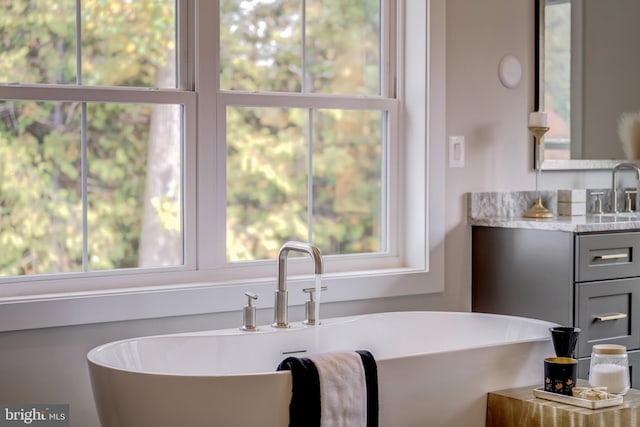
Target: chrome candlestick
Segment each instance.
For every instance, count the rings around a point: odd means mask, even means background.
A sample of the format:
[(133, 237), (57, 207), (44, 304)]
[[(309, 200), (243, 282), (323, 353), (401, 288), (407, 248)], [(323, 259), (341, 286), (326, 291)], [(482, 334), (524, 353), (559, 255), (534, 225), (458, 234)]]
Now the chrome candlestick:
[(536, 178), (535, 182), (536, 200), (531, 208), (530, 208), (524, 213), (524, 217), (529, 218), (552, 218), (553, 216), (552, 212), (545, 207), (542, 202), (539, 189), (539, 177), (541, 169), (542, 144), (544, 139), (544, 135), (550, 128), (546, 126), (529, 125), (528, 128), (530, 132), (534, 134), (534, 140), (536, 151), (535, 159)]

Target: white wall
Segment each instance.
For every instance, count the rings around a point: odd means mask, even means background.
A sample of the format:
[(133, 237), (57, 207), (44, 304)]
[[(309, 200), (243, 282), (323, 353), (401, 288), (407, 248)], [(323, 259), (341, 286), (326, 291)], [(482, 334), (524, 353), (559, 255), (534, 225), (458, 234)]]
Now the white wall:
[[(465, 192), (532, 190), (536, 182), (533, 168), (533, 143), (527, 129), (528, 114), (533, 108), (534, 78), (534, 0), (528, 0), (447, 0), (447, 135), (463, 135), (466, 139), (466, 164), (464, 169), (447, 169), (446, 180), (446, 292), (440, 301), (445, 308), (470, 309), (471, 289), (471, 230), (465, 223)], [(568, 172), (542, 172), (540, 184), (541, 189), (609, 187), (610, 172)], [(519, 58), (523, 71), (522, 82), (514, 89), (506, 89), (499, 82), (497, 72), (499, 60), (506, 54), (512, 54)]]
[[(425, 309), (446, 310), (469, 310), (471, 303), (470, 229), (465, 222), (465, 193), (475, 191), (500, 191), (532, 189), (534, 184), (531, 141), (526, 128), (528, 113), (532, 106), (533, 72), (534, 0), (447, 0), (447, 134), (466, 136), (466, 168), (446, 170), (446, 289), (443, 294), (334, 304), (323, 307), (323, 314), (329, 317), (380, 311)], [(241, 320), (240, 306), (238, 312), (210, 315), (43, 329), (0, 334), (0, 403), (70, 403), (72, 427), (98, 427), (91, 394), (85, 357), (89, 349), (102, 343), (134, 336), (184, 331), (237, 327)], [(596, 173), (555, 172), (542, 174), (541, 187), (547, 189), (594, 186), (607, 186), (609, 175), (603, 172)], [(497, 77), (497, 63), (505, 54), (515, 54), (523, 65), (523, 80), (516, 89), (508, 90), (501, 86)], [(271, 312), (261, 311), (258, 321), (262, 324), (271, 322)], [(303, 314), (297, 306), (291, 314), (291, 320), (300, 320)]]

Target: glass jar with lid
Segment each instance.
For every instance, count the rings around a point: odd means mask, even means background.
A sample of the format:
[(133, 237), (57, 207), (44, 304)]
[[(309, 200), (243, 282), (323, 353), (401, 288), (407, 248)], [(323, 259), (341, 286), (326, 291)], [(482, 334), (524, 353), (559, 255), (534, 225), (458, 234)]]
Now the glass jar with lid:
[(627, 351), (625, 346), (612, 344), (598, 344), (593, 346), (592, 350), (589, 377), (589, 383), (591, 387), (607, 387), (607, 392), (622, 395), (627, 392), (630, 386), (630, 381)]

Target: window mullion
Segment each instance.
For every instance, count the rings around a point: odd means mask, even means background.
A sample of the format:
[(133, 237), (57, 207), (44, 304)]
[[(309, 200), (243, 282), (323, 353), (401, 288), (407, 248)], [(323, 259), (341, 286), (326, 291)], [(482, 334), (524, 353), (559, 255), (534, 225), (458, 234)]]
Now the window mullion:
[(88, 191), (87, 187), (88, 167), (87, 144), (87, 103), (82, 101), (81, 126), (81, 188), (82, 210), (82, 268), (85, 272), (89, 270), (88, 265)]
[(217, 98), (222, 105), (230, 105), (254, 107), (304, 108), (323, 109), (368, 110), (388, 110), (395, 107), (398, 101), (390, 98), (357, 96), (353, 95), (338, 95), (308, 94), (265, 92), (222, 91), (217, 94)]
[(76, 84), (82, 85), (82, 38), (81, 13), (81, 0), (76, 0)]
[[(381, 227), (382, 244), (381, 251), (389, 253), (392, 247), (395, 248), (395, 245), (391, 243), (391, 239), (397, 239), (398, 233), (390, 233), (390, 217), (396, 217), (397, 209), (397, 203), (390, 204), (390, 159), (390, 141), (392, 140), (390, 126), (390, 112), (380, 112), (383, 116), (382, 123), (382, 148), (381, 181), (382, 185), (381, 190), (381, 219), (380, 223)], [(394, 213), (389, 211), (394, 208)]]
[(195, 58), (196, 32), (192, 30), (195, 26), (196, 6), (194, 0), (176, 0), (176, 18), (175, 20), (177, 28), (176, 35), (176, 45), (177, 49), (176, 62), (176, 88), (186, 90), (195, 90)]
[(302, 60), (301, 69), (301, 92), (305, 94), (308, 90), (307, 85), (307, 75), (306, 68), (307, 60), (306, 56), (307, 52), (306, 47), (306, 0), (302, 0), (301, 3), (301, 45), (301, 62)]
[[(82, 271), (86, 273), (89, 269), (88, 256), (88, 198), (87, 181), (88, 169), (87, 146), (87, 103), (82, 101), (81, 106), (81, 172), (80, 176), (81, 182), (82, 227)], [(82, 9), (81, 0), (76, 0), (76, 84), (82, 86), (82, 27), (81, 23), (82, 15)]]
[(307, 123), (308, 141), (308, 158), (307, 197), (307, 224), (308, 242), (312, 242), (313, 240), (312, 222), (313, 214), (313, 146), (314, 142), (313, 133), (313, 109), (308, 109), (308, 119)]
[(403, 0), (380, 0), (380, 9), (382, 12), (380, 23), (380, 67), (379, 72), (381, 96), (386, 97), (396, 98), (398, 93), (397, 87), (397, 36), (397, 30), (400, 26), (397, 21), (402, 14), (398, 12), (398, 8), (402, 6)]
[(115, 102), (128, 103), (132, 102), (156, 104), (183, 104), (194, 102), (196, 97), (195, 92), (172, 89), (163, 89), (151, 90), (144, 88), (114, 87), (107, 87), (48, 85), (0, 85), (0, 99), (8, 100), (59, 101), (104, 103)]

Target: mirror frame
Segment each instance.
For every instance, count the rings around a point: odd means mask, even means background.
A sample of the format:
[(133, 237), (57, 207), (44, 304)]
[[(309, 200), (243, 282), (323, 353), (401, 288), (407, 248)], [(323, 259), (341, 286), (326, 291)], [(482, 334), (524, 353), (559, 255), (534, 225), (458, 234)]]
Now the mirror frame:
[[(535, 0), (535, 34), (534, 43), (535, 57), (534, 64), (535, 68), (534, 73), (535, 84), (534, 97), (534, 111), (544, 111), (544, 66), (545, 68), (544, 56), (545, 0)], [(602, 160), (582, 159), (560, 160), (545, 160), (542, 153), (542, 161), (539, 166), (542, 171), (557, 170), (602, 170), (611, 169), (617, 164), (626, 160)], [(537, 161), (536, 157), (537, 155), (534, 144), (534, 170)]]

